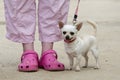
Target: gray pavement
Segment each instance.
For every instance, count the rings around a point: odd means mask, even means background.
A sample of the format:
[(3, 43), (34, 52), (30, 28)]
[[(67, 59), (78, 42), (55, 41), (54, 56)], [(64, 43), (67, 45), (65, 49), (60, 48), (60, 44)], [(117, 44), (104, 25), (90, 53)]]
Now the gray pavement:
[[(21, 55), (22, 47), (19, 43), (15, 43), (8, 40), (5, 37), (6, 32), (5, 27), (4, 8), (3, 4), (3, 0), (0, 0), (0, 80), (120, 80), (120, 63), (119, 65), (120, 57), (119, 59), (120, 53), (120, 48), (119, 50), (120, 44), (120, 36), (119, 38), (120, 30), (120, 0), (81, 0), (79, 11), (79, 15), (78, 20), (91, 19), (97, 22), (98, 24), (98, 32), (97, 37), (99, 46), (100, 58), (101, 69), (97, 70), (95, 70), (91, 67), (93, 67), (95, 62), (93, 57), (90, 55), (89, 67), (87, 69), (83, 69), (83, 67), (80, 72), (70, 71), (64, 70), (66, 71), (60, 71), (52, 72), (41, 69), (40, 68), (38, 72), (31, 72), (29, 73), (25, 72), (21, 72), (17, 71), (17, 65), (19, 64)], [(65, 67), (68, 68), (68, 59), (66, 54), (65, 53), (63, 41), (62, 41), (55, 43), (54, 49), (58, 52), (58, 59), (65, 64)], [(77, 0), (71, 0), (69, 13), (68, 18), (68, 23), (71, 23), (73, 16)], [(41, 49), (40, 51), (41, 47), (40, 43), (38, 40), (38, 34), (36, 34), (35, 48), (39, 53), (40, 55)], [(84, 63), (84, 60), (82, 59), (81, 65), (85, 64)], [(85, 34), (88, 28), (85, 28), (86, 31), (84, 32)]]

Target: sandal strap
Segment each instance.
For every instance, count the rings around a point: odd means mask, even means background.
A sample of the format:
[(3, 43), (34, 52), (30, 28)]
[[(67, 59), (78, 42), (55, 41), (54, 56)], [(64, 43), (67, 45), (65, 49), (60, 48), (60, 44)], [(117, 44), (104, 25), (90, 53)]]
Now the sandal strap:
[(22, 54), (21, 58), (21, 62), (23, 60), (25, 56), (30, 54), (34, 55), (37, 59), (38, 61), (39, 57), (38, 59), (38, 55), (35, 51), (29, 50), (27, 51), (26, 51)]
[(44, 52), (43, 53), (41, 57), (42, 58), (43, 58), (47, 55), (49, 54), (53, 54), (57, 60), (58, 57), (56, 51), (52, 50), (48, 50)]

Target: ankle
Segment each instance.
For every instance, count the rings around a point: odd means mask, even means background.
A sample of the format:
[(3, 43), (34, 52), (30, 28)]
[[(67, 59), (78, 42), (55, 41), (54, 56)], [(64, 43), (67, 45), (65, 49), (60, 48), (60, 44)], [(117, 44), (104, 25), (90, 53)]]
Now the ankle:
[(42, 53), (49, 50), (53, 49), (53, 42), (42, 42)]
[(34, 43), (22, 43), (23, 47), (23, 52), (28, 51), (34, 51)]

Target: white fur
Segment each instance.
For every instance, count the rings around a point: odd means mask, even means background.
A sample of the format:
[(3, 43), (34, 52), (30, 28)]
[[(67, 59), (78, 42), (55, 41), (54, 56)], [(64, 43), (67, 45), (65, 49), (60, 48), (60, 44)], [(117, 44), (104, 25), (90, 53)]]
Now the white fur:
[[(70, 40), (75, 40), (70, 42), (71, 43), (64, 42), (66, 52), (68, 55), (70, 63), (70, 67), (69, 68), (70, 70), (73, 69), (74, 62), (74, 58), (76, 58), (75, 70), (78, 71), (80, 71), (80, 65), (81, 57), (84, 56), (86, 62), (85, 63), (84, 69), (85, 68), (88, 66), (88, 54), (87, 56), (88, 51), (91, 51), (93, 54), (95, 58), (96, 62), (95, 69), (98, 69), (99, 68), (98, 59), (98, 52), (96, 43), (96, 39), (95, 35), (91, 35), (85, 36), (81, 38), (77, 36), (77, 35), (78, 30), (75, 28), (79, 26), (69, 25), (63, 25), (61, 29), (62, 32), (66, 32), (66, 34), (63, 34), (63, 37), (66, 41), (66, 36), (69, 36)], [(92, 25), (95, 31), (96, 31), (96, 24), (90, 21), (87, 22)], [(74, 32), (76, 34), (72, 35), (70, 34), (70, 32)]]

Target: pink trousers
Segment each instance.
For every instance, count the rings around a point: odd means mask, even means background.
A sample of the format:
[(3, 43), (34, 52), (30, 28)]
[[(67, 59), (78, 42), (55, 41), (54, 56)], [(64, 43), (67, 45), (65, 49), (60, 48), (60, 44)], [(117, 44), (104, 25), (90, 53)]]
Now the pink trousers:
[[(13, 42), (25, 43), (29, 43), (34, 42), (35, 38), (36, 24), (38, 20), (38, 27), (39, 37), (40, 41), (45, 42), (54, 42), (58, 41), (62, 39), (60, 30), (58, 25), (58, 21), (64, 21), (62, 22), (66, 23), (69, 7), (69, 0), (38, 0), (38, 8), (36, 8), (36, 0), (4, 0), (5, 8), (6, 25), (7, 31), (6, 37), (10, 40), (15, 41)], [(37, 20), (36, 18), (37, 16)]]

